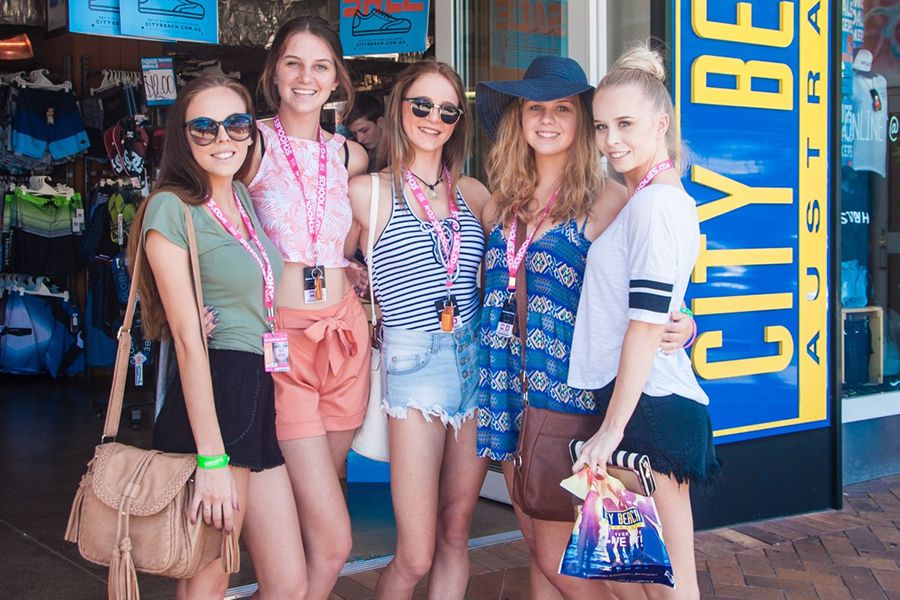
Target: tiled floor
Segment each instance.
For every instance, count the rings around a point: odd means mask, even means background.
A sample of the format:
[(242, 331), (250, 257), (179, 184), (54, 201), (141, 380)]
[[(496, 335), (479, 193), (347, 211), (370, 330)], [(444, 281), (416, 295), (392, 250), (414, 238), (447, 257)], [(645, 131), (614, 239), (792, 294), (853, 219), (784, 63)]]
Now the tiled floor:
[[(845, 509), (762, 522), (698, 533), (695, 538), (699, 582), (703, 599), (807, 600), (879, 599), (900, 600), (900, 474), (845, 488)], [(467, 596), (469, 600), (524, 600), (528, 599), (527, 550), (523, 540), (470, 551), (471, 577)], [(331, 600), (363, 600), (372, 598), (378, 571), (372, 571), (341, 578)], [(424, 584), (414, 597), (425, 599)]]

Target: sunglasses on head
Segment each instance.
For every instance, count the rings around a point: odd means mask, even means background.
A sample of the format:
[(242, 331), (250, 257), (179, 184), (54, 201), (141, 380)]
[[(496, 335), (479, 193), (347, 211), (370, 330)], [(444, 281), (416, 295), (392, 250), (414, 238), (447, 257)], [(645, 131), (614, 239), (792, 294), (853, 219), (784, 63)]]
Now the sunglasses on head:
[(218, 136), (220, 126), (224, 127), (226, 133), (231, 140), (238, 142), (247, 140), (251, 135), (253, 123), (253, 116), (246, 113), (234, 113), (220, 122), (208, 117), (199, 117), (186, 122), (185, 126), (188, 130), (191, 140), (198, 145), (203, 146), (211, 144)]
[(434, 108), (438, 109), (441, 121), (448, 125), (453, 125), (459, 120), (463, 112), (461, 108), (451, 104), (435, 105), (430, 99), (420, 97), (414, 98), (403, 98), (404, 101), (410, 103), (413, 115), (419, 118), (425, 118), (429, 116)]

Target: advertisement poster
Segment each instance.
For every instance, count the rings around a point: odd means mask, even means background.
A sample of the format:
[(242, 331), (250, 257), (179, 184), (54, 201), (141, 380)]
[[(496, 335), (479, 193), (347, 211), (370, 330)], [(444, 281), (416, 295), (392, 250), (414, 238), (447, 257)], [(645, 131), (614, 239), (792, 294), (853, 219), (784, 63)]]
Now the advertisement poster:
[(542, 55), (566, 56), (568, 45), (566, 21), (567, 7), (567, 0), (495, 0), (490, 6), (491, 32), (491, 77), (499, 79), (518, 79), (535, 57)]
[(714, 2), (710, 0), (674, 0), (673, 89), (677, 117), (692, 160), (683, 180), (687, 191), (697, 200), (701, 234), (700, 252), (685, 299), (696, 316), (700, 334), (690, 352), (697, 378), (708, 395), (715, 437), (719, 443), (829, 426), (829, 275), (828, 244), (830, 127), (829, 112), (831, 3), (814, 0), (791, 2)]
[(426, 40), (428, 28), (429, 0), (341, 0), (340, 17), (340, 38), (345, 56), (352, 56), (376, 54), (422, 52), (426, 50)]
[(218, 11), (217, 0), (121, 0), (120, 10), (122, 34), (136, 37), (188, 41), (214, 44), (218, 44)]
[(95, 35), (116, 36), (121, 36), (119, 8), (119, 0), (68, 0), (69, 12), (69, 31), (73, 33), (79, 33)]

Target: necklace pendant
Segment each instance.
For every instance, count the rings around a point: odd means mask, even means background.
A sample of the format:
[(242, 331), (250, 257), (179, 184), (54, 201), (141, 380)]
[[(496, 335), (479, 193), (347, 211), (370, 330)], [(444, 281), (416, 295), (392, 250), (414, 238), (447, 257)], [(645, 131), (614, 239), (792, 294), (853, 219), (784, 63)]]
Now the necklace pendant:
[(430, 188), (427, 192), (428, 198), (432, 201), (436, 200), (437, 196), (437, 192), (435, 188)]

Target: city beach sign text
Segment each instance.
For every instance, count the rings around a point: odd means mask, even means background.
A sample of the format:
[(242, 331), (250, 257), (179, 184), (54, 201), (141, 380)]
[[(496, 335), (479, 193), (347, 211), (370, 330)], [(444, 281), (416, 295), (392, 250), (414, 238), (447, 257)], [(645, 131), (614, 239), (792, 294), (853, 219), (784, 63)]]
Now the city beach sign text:
[(829, 3), (819, 0), (737, 2), (716, 0), (674, 0), (674, 93), (676, 108), (692, 162), (683, 182), (697, 200), (702, 244), (687, 294), (701, 331), (691, 352), (694, 368), (711, 399), (710, 409), (717, 441), (736, 441), (828, 425), (828, 261), (827, 250), (829, 110)]

